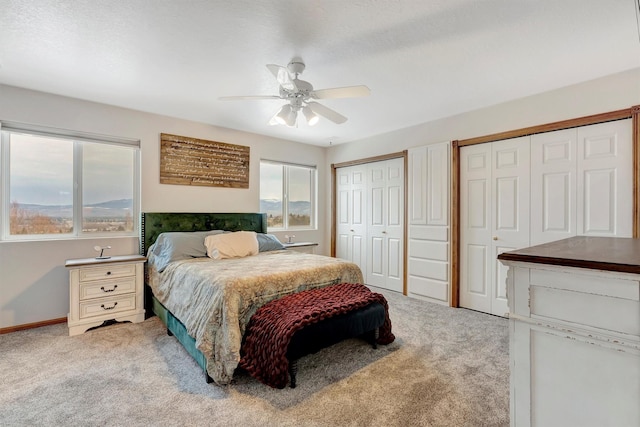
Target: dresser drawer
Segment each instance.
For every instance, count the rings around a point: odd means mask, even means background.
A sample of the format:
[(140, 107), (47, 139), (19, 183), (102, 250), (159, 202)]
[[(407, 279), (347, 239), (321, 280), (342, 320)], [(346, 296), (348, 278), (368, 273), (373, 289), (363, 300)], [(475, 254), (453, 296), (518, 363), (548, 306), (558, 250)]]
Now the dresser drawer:
[(640, 283), (636, 280), (629, 280), (620, 278), (573, 273), (563, 273), (532, 269), (530, 275), (529, 293), (531, 317), (563, 322), (568, 322), (640, 337)]
[(80, 282), (98, 280), (108, 278), (117, 278), (121, 277), (134, 276), (136, 272), (136, 264), (110, 264), (112, 265), (105, 266), (86, 268), (80, 269)]
[(126, 294), (121, 296), (96, 299), (91, 300), (80, 303), (80, 310), (79, 314), (80, 319), (88, 318), (96, 316), (104, 316), (121, 312), (135, 310), (136, 308), (136, 299), (135, 294)]
[(136, 282), (136, 276), (131, 276), (118, 279), (100, 280), (99, 281), (85, 282), (80, 283), (80, 300), (84, 300), (101, 297), (106, 297), (119, 295), (121, 294), (135, 292)]

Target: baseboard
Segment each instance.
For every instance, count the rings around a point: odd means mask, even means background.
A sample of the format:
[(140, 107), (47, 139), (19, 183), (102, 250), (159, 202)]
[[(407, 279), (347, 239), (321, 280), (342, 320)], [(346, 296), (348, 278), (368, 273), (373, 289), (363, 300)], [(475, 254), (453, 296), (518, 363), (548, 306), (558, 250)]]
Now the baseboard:
[(0, 328), (0, 335), (23, 330), (35, 328), (57, 324), (63, 323), (67, 323), (67, 316), (62, 318), (54, 319), (38, 322), (20, 325), (12, 326), (13, 327)]

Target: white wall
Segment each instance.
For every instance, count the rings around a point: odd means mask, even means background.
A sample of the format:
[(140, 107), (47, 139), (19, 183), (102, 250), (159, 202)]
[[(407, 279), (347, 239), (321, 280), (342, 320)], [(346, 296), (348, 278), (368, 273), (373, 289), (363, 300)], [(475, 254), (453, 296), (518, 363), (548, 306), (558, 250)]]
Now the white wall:
[(621, 73), (496, 105), (433, 121), (396, 131), (345, 144), (336, 145), (328, 148), (327, 165), (400, 151), (408, 148), (445, 141), (458, 140), (481, 136), (543, 124), (617, 110), (640, 104), (640, 68)]
[[(321, 201), (327, 198), (326, 189), (325, 148), (267, 137), (199, 123), (12, 87), (0, 85), (0, 122), (4, 120), (119, 137), (141, 140), (141, 210), (149, 212), (173, 211), (192, 212), (257, 212), (259, 208), (259, 159), (264, 158), (318, 166), (318, 196)], [(67, 316), (69, 305), (68, 275), (64, 265), (66, 259), (91, 257), (95, 256), (93, 245), (112, 245), (111, 254), (132, 254), (138, 252), (138, 238), (107, 238), (99, 239), (63, 240), (36, 242), (0, 242), (0, 328), (8, 327), (60, 318)], [(250, 184), (248, 189), (233, 189), (159, 184), (159, 163), (160, 133), (168, 133), (241, 145), (250, 146)], [(314, 241), (319, 243), (318, 254), (329, 250), (325, 242), (325, 210), (320, 208), (318, 217), (319, 231), (296, 231), (296, 241)], [(276, 233), (284, 241), (284, 233)]]

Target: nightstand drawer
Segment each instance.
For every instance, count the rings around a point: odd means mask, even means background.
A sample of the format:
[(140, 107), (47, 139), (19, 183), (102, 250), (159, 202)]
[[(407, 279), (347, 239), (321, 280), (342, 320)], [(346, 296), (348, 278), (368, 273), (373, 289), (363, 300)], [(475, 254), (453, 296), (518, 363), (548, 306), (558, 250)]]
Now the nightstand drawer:
[(135, 310), (136, 306), (136, 301), (135, 294), (128, 294), (117, 297), (102, 298), (80, 303), (80, 319), (96, 316), (101, 316), (113, 314), (125, 311)]
[(126, 277), (114, 280), (102, 280), (91, 282), (84, 282), (80, 284), (80, 300), (84, 300), (101, 297), (115, 296), (121, 294), (135, 292), (136, 288), (136, 279), (135, 275), (130, 277)]
[(121, 277), (134, 276), (136, 272), (135, 269), (135, 264), (110, 264), (112, 265), (80, 269), (80, 282), (98, 280), (108, 278), (117, 278)]

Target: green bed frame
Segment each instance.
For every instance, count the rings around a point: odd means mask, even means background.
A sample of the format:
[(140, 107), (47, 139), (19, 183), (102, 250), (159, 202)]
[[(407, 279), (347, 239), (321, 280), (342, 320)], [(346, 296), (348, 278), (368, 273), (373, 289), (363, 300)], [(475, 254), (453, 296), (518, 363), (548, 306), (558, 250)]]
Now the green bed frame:
[[(263, 213), (148, 213), (141, 213), (141, 222), (140, 255), (146, 255), (148, 249), (162, 232), (181, 231), (198, 231), (215, 230), (267, 232), (267, 216)], [(145, 306), (150, 316), (156, 314), (167, 328), (167, 333), (174, 336), (194, 359), (203, 370), (208, 383), (213, 381), (207, 373), (205, 356), (196, 348), (195, 339), (188, 334), (184, 325), (154, 297), (150, 287), (145, 284)]]

